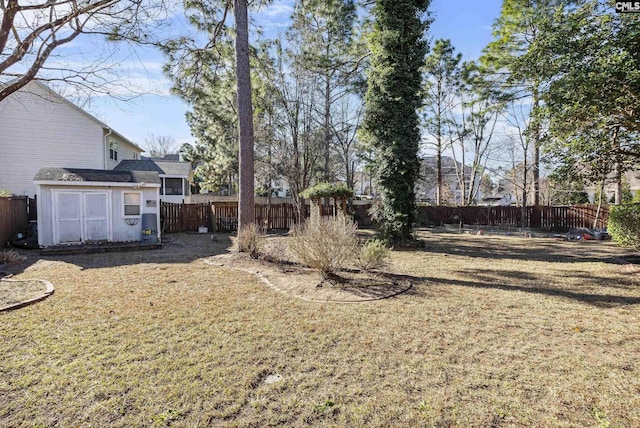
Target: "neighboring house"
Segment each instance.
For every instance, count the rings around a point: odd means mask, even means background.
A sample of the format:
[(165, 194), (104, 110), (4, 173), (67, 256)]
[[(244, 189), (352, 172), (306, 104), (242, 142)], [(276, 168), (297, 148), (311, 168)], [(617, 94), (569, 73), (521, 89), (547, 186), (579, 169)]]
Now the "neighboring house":
[(159, 196), (160, 180), (157, 172), (141, 171), (123, 171), (61, 168), (41, 168), (33, 179), (37, 189), (38, 229), (38, 240), (40, 247), (63, 244), (76, 244), (96, 242), (125, 242), (146, 240), (152, 244), (160, 239), (160, 210)]
[[(627, 190), (634, 196), (640, 189), (640, 169), (637, 165), (636, 168), (625, 172), (622, 177), (622, 184), (623, 188), (628, 186)], [(607, 197), (602, 201), (606, 204), (615, 199), (618, 187), (615, 181), (615, 174), (609, 174), (607, 185), (605, 183), (603, 196)], [(597, 183), (590, 183), (585, 187), (589, 200), (593, 203), (597, 203), (597, 196), (599, 191)]]
[(115, 170), (126, 171), (150, 171), (157, 172), (159, 176), (161, 184), (160, 191), (160, 198), (163, 202), (178, 203), (182, 203), (187, 196), (190, 196), (191, 184), (193, 181), (193, 173), (191, 163), (187, 162), (169, 160), (165, 160), (166, 157), (162, 159), (155, 159), (127, 160), (123, 161), (115, 167)]
[(478, 201), (478, 206), (508, 206), (512, 205), (512, 198), (511, 194), (503, 194), (505, 195), (487, 196)]
[(35, 175), (42, 167), (51, 167), (110, 170), (120, 162), (127, 159), (139, 159), (143, 150), (107, 125), (37, 81), (33, 81), (20, 90), (0, 102), (0, 189), (6, 189), (12, 194), (33, 196), (36, 192), (36, 186), (33, 181)]
[[(442, 161), (443, 192), (441, 204), (446, 205), (463, 205), (463, 199), (462, 190), (458, 178), (457, 171), (462, 171), (462, 164), (447, 156), (442, 156)], [(416, 185), (415, 191), (417, 200), (423, 202), (432, 203), (436, 203), (437, 181), (436, 156), (428, 156), (422, 159), (421, 164), (420, 178)], [(464, 167), (465, 177), (465, 183), (466, 191), (469, 192), (473, 172), (473, 168), (466, 166)], [(474, 201), (478, 201), (482, 199), (482, 195), (479, 189), (481, 176), (477, 176), (475, 183), (475, 196)]]

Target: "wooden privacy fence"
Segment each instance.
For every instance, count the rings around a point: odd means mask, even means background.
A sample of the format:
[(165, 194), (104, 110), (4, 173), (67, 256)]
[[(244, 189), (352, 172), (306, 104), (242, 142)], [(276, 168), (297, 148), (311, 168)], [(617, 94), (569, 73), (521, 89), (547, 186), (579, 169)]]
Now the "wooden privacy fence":
[(29, 218), (28, 207), (29, 199), (26, 197), (0, 197), (0, 249), (4, 247), (9, 239), (14, 235), (24, 229), (28, 222)]
[[(164, 233), (179, 232), (197, 232), (200, 226), (204, 226), (213, 232), (227, 232), (237, 230), (238, 209), (237, 202), (215, 202), (195, 204), (176, 204), (163, 202), (161, 206), (161, 215), (162, 229)], [(421, 206), (418, 208), (421, 220), (436, 225), (462, 222), (469, 225), (505, 227), (522, 228), (522, 207), (479, 207), (475, 206), (465, 207)], [(596, 215), (597, 205), (556, 206), (525, 207), (524, 228), (567, 229), (582, 227), (592, 228)], [(270, 229), (288, 229), (298, 221), (294, 204), (281, 203), (277, 204), (255, 204), (255, 219), (257, 224)], [(368, 214), (369, 206), (357, 206), (356, 215), (360, 224), (370, 225)], [(609, 211), (608, 206), (601, 206), (597, 227), (606, 227)], [(332, 215), (334, 211), (333, 206), (323, 206), (322, 215)]]
[[(456, 223), (461, 221), (465, 224), (484, 226), (511, 227), (522, 227), (522, 212), (523, 208), (510, 206), (506, 207), (499, 206), (491, 207), (455, 207), (433, 206), (419, 206), (419, 212), (423, 219), (426, 215), (426, 220), (431, 223), (437, 225), (445, 223)], [(597, 214), (597, 205), (586, 204), (571, 206), (555, 206), (525, 207), (524, 228), (564, 229), (579, 228), (592, 228)], [(601, 228), (607, 225), (609, 206), (602, 206), (600, 210), (599, 219), (596, 227)]]
[[(200, 226), (205, 226), (211, 231), (221, 232), (233, 231), (237, 230), (238, 208), (237, 202), (216, 202), (197, 204), (176, 204), (163, 202), (161, 206), (161, 217), (162, 229), (164, 233), (179, 232), (197, 232)], [(270, 229), (287, 229), (293, 226), (297, 220), (295, 205), (281, 203), (283, 204), (255, 204), (255, 223)]]

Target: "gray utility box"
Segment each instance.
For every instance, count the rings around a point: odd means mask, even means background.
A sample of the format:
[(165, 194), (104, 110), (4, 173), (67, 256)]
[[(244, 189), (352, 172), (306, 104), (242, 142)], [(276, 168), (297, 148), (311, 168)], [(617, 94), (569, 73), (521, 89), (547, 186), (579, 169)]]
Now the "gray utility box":
[(149, 244), (154, 244), (158, 243), (157, 228), (157, 214), (153, 213), (143, 213), (141, 223), (141, 239), (142, 243)]

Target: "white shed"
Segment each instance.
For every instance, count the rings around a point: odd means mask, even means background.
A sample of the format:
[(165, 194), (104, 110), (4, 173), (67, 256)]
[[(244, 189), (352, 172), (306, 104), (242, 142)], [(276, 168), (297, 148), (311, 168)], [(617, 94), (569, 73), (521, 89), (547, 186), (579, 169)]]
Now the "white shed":
[(155, 230), (160, 240), (160, 204), (159, 200), (160, 180), (157, 172), (141, 171), (124, 171), (58, 168), (41, 168), (36, 175), (33, 182), (37, 185), (38, 243), (43, 247), (62, 244), (73, 244), (103, 242), (129, 242), (142, 240), (142, 222), (143, 214), (155, 214), (156, 221)]

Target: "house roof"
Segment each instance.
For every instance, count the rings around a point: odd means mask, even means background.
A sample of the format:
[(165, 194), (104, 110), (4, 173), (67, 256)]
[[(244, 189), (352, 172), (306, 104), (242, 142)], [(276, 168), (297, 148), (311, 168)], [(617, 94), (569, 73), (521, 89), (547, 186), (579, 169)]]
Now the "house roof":
[[(59, 101), (67, 104), (77, 111), (81, 113), (101, 126), (108, 131), (122, 139), (129, 144), (141, 152), (145, 151), (140, 147), (121, 134), (116, 131), (108, 125), (75, 104), (53, 90), (43, 83), (37, 80), (33, 80), (20, 90), (25, 90), (29, 84), (39, 85), (38, 86), (48, 92), (54, 97), (58, 99)], [(12, 82), (6, 82), (4, 85), (0, 82), (0, 87), (8, 84)]]
[(192, 174), (192, 170), (190, 162), (183, 162), (160, 160), (143, 159), (141, 160), (124, 160), (117, 165), (114, 169), (116, 170), (135, 171), (154, 171), (163, 175), (168, 175), (188, 177)]
[(162, 157), (154, 157), (152, 156), (145, 159), (150, 159), (156, 161), (180, 161), (180, 154), (176, 153), (168, 153), (170, 154), (166, 154)]
[(40, 169), (34, 178), (34, 181), (49, 181), (72, 182), (93, 182), (116, 183), (137, 183), (160, 184), (160, 179), (157, 172), (151, 171), (139, 171), (107, 170), (65, 168), (48, 167)]

